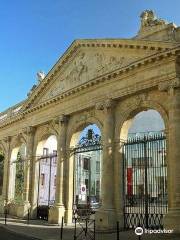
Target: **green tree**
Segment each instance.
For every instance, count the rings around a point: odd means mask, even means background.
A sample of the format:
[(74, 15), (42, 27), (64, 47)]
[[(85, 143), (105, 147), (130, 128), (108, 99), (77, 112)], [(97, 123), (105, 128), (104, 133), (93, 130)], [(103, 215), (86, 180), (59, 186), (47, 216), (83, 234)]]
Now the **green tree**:
[(15, 188), (15, 199), (16, 201), (20, 201), (22, 200), (24, 185), (24, 162), (20, 153), (19, 151), (17, 155), (16, 167), (16, 171)]

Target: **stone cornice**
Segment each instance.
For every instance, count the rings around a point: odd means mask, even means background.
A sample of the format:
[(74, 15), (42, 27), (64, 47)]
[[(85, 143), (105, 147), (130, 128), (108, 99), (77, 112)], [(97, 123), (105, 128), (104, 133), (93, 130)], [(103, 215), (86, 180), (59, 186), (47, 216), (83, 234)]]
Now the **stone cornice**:
[[(177, 54), (178, 56), (180, 52), (180, 48), (178, 45), (178, 47), (161, 52), (157, 54), (154, 54), (148, 57), (146, 57), (129, 65), (122, 68), (116, 70), (107, 74), (102, 75), (97, 78), (93, 79), (92, 80), (65, 92), (36, 106), (28, 109), (5, 121), (0, 125), (0, 129), (15, 122), (22, 120), (28, 114), (33, 112), (38, 111), (43, 108), (58, 102), (71, 96), (79, 92), (92, 86), (97, 85), (103, 82), (108, 81), (111, 79), (114, 79), (118, 77), (125, 77), (130, 73), (136, 71), (141, 68), (152, 64), (171, 57), (176, 57)], [(131, 92), (132, 91), (129, 91), (130, 87), (126, 87), (126, 92), (127, 94)], [(152, 85), (151, 83), (148, 83), (147, 86)], [(153, 83), (153, 86), (157, 85), (157, 83)], [(138, 88), (136, 85), (136, 90), (138, 90)], [(166, 76), (166, 81), (168, 77), (169, 76)], [(142, 88), (142, 82), (141, 84), (141, 90)]]

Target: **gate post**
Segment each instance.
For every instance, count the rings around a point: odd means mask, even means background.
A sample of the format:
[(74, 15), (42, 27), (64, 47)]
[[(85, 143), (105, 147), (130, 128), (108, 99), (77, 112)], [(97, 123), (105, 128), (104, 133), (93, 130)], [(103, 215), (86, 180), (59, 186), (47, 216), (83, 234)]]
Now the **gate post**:
[(172, 229), (175, 231), (180, 231), (180, 160), (180, 150), (179, 152), (180, 146), (180, 88), (174, 88), (180, 86), (180, 84), (171, 89), (170, 87), (169, 106), (169, 137), (168, 135), (169, 144), (168, 151), (169, 149), (168, 156), (168, 189), (169, 211), (167, 215), (165, 216), (164, 220), (164, 224), (165, 228)]
[(57, 150), (58, 155), (57, 157), (58, 159), (57, 168), (56, 187), (55, 204), (54, 206), (50, 208), (49, 213), (49, 217), (48, 219), (49, 223), (55, 223), (60, 224), (62, 217), (64, 217), (65, 210), (64, 205), (63, 198), (63, 194), (64, 188), (63, 190), (64, 178), (64, 166), (66, 158), (66, 141), (67, 121), (67, 116), (63, 115), (59, 117), (60, 133), (58, 137), (58, 152)]
[[(102, 204), (101, 208), (97, 212), (95, 217), (96, 219), (96, 223), (97, 229), (101, 230), (114, 229), (116, 228), (116, 214), (114, 204), (114, 180), (113, 182), (114, 174), (114, 115), (112, 99), (111, 101), (110, 99), (105, 102), (103, 106), (104, 114), (104, 129), (103, 127), (104, 132), (103, 137), (104, 137), (103, 142), (103, 158), (102, 165), (101, 186), (101, 196)], [(98, 110), (102, 110), (102, 107), (101, 109)]]

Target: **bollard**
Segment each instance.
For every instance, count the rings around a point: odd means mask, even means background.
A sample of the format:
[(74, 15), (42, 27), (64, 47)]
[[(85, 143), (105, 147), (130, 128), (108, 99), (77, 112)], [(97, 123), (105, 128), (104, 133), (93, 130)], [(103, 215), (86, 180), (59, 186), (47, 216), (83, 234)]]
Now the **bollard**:
[(77, 238), (76, 233), (76, 228), (77, 218), (75, 216), (75, 222), (74, 235), (74, 240), (78, 239)]
[(117, 240), (121, 239), (119, 237), (119, 222), (117, 222)]
[(96, 221), (94, 219), (94, 240), (95, 240), (96, 236), (96, 223), (95, 225)]
[(64, 217), (62, 217), (61, 226), (61, 233), (60, 237), (62, 237), (60, 239), (62, 240), (63, 238), (63, 231), (64, 221)]
[(7, 207), (5, 207), (4, 213), (5, 217), (4, 215), (5, 225), (7, 225)]
[(27, 222), (27, 224), (29, 224), (30, 218), (30, 209), (28, 209)]
[(88, 222), (87, 218), (86, 217), (85, 224), (86, 222), (85, 233), (85, 238), (87, 235)]

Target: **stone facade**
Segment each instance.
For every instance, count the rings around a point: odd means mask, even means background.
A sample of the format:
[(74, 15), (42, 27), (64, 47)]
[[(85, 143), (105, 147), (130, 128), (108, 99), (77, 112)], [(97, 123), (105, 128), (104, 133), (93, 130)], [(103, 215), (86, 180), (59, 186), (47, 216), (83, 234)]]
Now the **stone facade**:
[[(58, 158), (57, 165), (56, 188), (55, 204), (50, 210), (49, 223), (59, 223), (64, 215), (66, 223), (72, 223), (73, 179), (73, 160), (69, 149), (76, 144), (80, 131), (90, 123), (96, 124), (102, 132), (103, 150), (101, 186), (101, 192), (102, 206), (96, 214), (97, 225), (98, 229), (111, 229), (115, 227), (117, 219), (123, 227), (123, 223), (122, 177), (122, 160), (120, 138), (127, 138), (127, 131), (134, 116), (143, 110), (150, 109), (158, 110), (164, 121), (168, 138), (168, 193), (169, 211), (165, 219), (165, 227), (180, 231), (180, 166), (179, 162), (180, 154), (180, 60), (180, 28), (171, 23), (156, 18), (152, 11), (145, 11), (141, 16), (141, 27), (137, 36), (131, 39), (108, 39), (76, 40), (72, 44), (46, 76), (42, 78), (38, 85), (33, 87), (26, 100), (0, 114), (0, 147), (5, 156), (3, 186), (0, 208), (2, 213), (5, 203), (9, 206), (10, 213), (20, 217), (26, 217), (28, 209), (31, 209), (31, 217), (35, 217), (37, 204), (37, 176), (38, 166), (36, 160), (36, 152), (38, 143), (43, 139), (54, 134), (57, 138), (57, 152)], [(11, 178), (12, 170), (12, 155), (13, 149), (18, 149), (22, 144), (26, 144), (26, 150), (24, 181), (24, 191), (22, 204), (13, 201), (13, 190), (14, 184)]]

